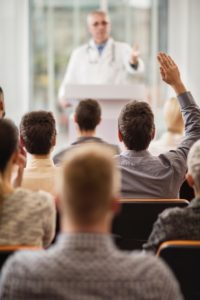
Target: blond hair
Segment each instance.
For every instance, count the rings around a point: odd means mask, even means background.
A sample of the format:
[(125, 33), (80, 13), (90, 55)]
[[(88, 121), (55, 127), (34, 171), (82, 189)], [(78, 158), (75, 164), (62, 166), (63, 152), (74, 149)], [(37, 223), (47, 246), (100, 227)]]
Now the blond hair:
[(191, 148), (188, 155), (187, 162), (188, 167), (188, 171), (192, 176), (196, 190), (199, 192), (200, 190), (200, 140), (199, 140), (195, 142)]
[(184, 130), (184, 123), (181, 112), (179, 103), (177, 99), (178, 98), (172, 97), (165, 103), (164, 108), (164, 118), (166, 123), (167, 129), (167, 130), (171, 132), (176, 133), (182, 134)]
[(99, 221), (106, 215), (110, 208), (113, 198), (119, 194), (120, 186), (120, 177), (113, 156), (114, 154), (112, 150), (107, 146), (99, 144), (88, 143), (77, 147), (75, 147), (68, 152), (65, 158), (61, 174), (61, 195), (63, 208), (72, 219), (72, 220), (81, 224), (93, 224)]

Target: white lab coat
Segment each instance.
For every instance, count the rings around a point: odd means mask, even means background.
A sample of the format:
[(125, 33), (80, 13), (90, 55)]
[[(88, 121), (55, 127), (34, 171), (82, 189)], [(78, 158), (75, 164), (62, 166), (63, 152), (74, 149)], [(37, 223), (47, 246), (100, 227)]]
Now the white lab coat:
[(65, 99), (67, 85), (72, 84), (126, 84), (131, 83), (132, 78), (137, 77), (144, 72), (144, 63), (140, 58), (137, 70), (131, 67), (129, 63), (132, 49), (128, 44), (116, 41), (114, 41), (111, 37), (106, 44), (101, 55), (99, 53), (93, 40), (90, 40), (88, 44), (83, 45), (73, 51), (62, 83), (59, 92), (59, 99)]

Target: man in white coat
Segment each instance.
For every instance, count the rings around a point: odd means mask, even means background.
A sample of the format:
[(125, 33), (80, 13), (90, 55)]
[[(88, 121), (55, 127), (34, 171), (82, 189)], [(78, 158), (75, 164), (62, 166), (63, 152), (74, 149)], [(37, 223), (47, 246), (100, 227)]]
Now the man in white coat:
[(106, 12), (98, 10), (91, 12), (88, 16), (87, 21), (88, 29), (92, 38), (88, 43), (81, 46), (73, 51), (62, 83), (59, 92), (59, 101), (61, 105), (65, 106), (66, 102), (66, 90), (68, 84), (126, 84), (131, 83), (132, 78), (144, 72), (144, 63), (139, 57), (139, 52), (136, 46), (131, 48), (128, 44), (116, 41), (115, 41), (110, 37), (111, 27), (109, 16)]

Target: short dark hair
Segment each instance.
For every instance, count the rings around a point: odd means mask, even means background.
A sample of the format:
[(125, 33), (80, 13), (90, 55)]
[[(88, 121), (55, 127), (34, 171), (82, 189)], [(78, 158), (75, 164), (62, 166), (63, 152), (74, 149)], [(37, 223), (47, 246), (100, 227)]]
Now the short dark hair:
[(44, 111), (40, 110), (42, 111), (35, 111), (25, 114), (22, 118), (20, 125), (20, 134), (23, 140), (24, 145), (27, 151), (32, 154), (45, 155), (49, 153), (52, 147), (52, 141), (56, 134), (56, 129), (55, 120), (53, 114), (50, 112)]
[(14, 152), (17, 150), (18, 146), (18, 140), (19, 136), (18, 134), (18, 130), (16, 126), (11, 120), (7, 119), (0, 119), (0, 172), (3, 172), (5, 169), (9, 160)]
[(141, 101), (137, 101), (135, 100), (130, 102), (123, 107), (119, 116), (118, 123), (119, 130), (122, 136), (123, 141), (126, 146), (129, 150), (141, 151), (147, 149), (149, 145), (152, 138), (152, 131), (154, 128), (154, 116), (152, 111), (148, 103)]
[(77, 122), (80, 129), (83, 130), (94, 130), (99, 123), (100, 122), (101, 114), (101, 108), (99, 104), (96, 100), (91, 99), (87, 99), (79, 102), (78, 106), (77, 106), (75, 111), (76, 117), (76, 122)]
[(1, 86), (0, 87), (0, 93), (3, 94), (3, 90)]

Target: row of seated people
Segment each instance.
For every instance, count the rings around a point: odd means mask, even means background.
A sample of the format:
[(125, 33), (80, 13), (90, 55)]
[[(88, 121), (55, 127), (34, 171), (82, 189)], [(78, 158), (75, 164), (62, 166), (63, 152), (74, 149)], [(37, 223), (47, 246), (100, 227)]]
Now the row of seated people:
[[(200, 138), (200, 110), (191, 95), (183, 85), (177, 66), (169, 56), (162, 53), (158, 55), (162, 79), (173, 87), (178, 97), (185, 123), (185, 137), (176, 150), (155, 156), (151, 155), (147, 149), (155, 133), (154, 118), (151, 109), (147, 103), (134, 101), (126, 105), (122, 110), (119, 117), (119, 137), (127, 149), (113, 158), (113, 148), (103, 143), (82, 143), (81, 147), (71, 146), (58, 169), (53, 166), (50, 157), (50, 153), (55, 143), (56, 138), (55, 121), (51, 113), (41, 112), (28, 113), (22, 119), (20, 126), (20, 140), (30, 156), (32, 170), (29, 170), (29, 159), (23, 176), (24, 163), (23, 151), (18, 149), (18, 134), (16, 126), (7, 119), (0, 120), (0, 167), (1, 179), (0, 183), (1, 229), (2, 244), (29, 244), (47, 247), (53, 238), (55, 227), (55, 203), (59, 207), (62, 233), (54, 246), (36, 253), (27, 252), (16, 254), (8, 260), (2, 271), (0, 287), (0, 298), (5, 299), (36, 299), (38, 296), (43, 299), (61, 299), (98, 297), (122, 299), (122, 297), (140, 299), (182, 299), (181, 293), (175, 279), (169, 270), (156, 257), (143, 253), (127, 254), (116, 249), (113, 245), (109, 233), (113, 215), (119, 211), (119, 194), (124, 197), (151, 198), (177, 198), (178, 193), (187, 169), (186, 159), (189, 151), (187, 180), (195, 189), (196, 197), (187, 208), (169, 210), (161, 215), (155, 225), (147, 243), (144, 248), (154, 250), (163, 239), (169, 239), (166, 233), (173, 234), (172, 239), (187, 238), (187, 229), (190, 238), (199, 239), (198, 214), (198, 170), (200, 147), (199, 142), (192, 144)], [(47, 164), (52, 166), (54, 177), (48, 190), (55, 186), (55, 176), (58, 183), (57, 191), (51, 190), (52, 195), (56, 193), (56, 201), (47, 193), (39, 191), (31, 191), (23, 188), (28, 180), (32, 181), (30, 188), (35, 189), (37, 182), (34, 172), (38, 170), (38, 182), (42, 183), (42, 175)], [(18, 162), (18, 167), (14, 180), (12, 176), (13, 166)], [(120, 178), (119, 169), (121, 174), (121, 194), (120, 191)], [(47, 173), (44, 178), (49, 182)]]

